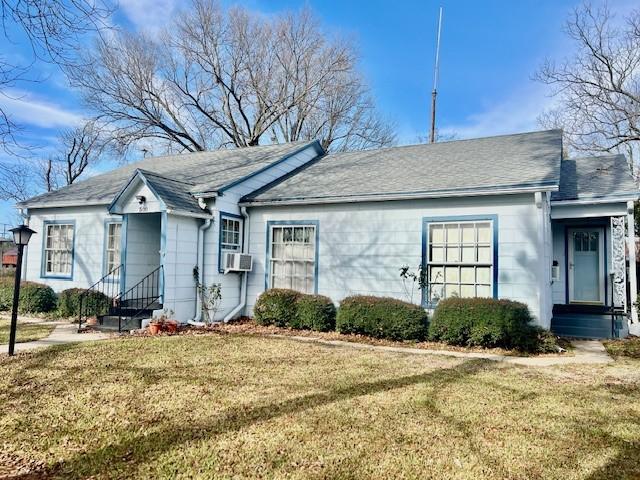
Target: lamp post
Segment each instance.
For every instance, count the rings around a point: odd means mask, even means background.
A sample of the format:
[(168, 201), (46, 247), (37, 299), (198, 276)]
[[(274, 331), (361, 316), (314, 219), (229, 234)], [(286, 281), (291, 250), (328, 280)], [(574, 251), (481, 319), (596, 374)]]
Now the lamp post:
[(12, 232), (14, 240), (18, 250), (17, 261), (15, 273), (14, 290), (12, 311), (9, 344), (9, 348), (8, 352), (10, 356), (14, 355), (15, 340), (16, 336), (17, 320), (22, 264), (23, 252), (24, 248), (28, 243), (31, 236), (36, 232), (25, 225), (21, 225), (10, 230)]

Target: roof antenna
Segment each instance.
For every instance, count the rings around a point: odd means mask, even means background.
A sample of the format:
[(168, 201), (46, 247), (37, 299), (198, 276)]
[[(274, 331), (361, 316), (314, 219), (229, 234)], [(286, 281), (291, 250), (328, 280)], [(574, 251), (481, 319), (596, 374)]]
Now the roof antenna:
[(435, 130), (436, 108), (437, 87), (437, 83), (439, 78), (439, 56), (441, 32), (443, 9), (441, 6), (439, 9), (439, 16), (437, 34), (436, 53), (435, 60), (434, 77), (434, 81), (432, 93), (431, 112), (430, 142), (431, 143), (435, 143)]

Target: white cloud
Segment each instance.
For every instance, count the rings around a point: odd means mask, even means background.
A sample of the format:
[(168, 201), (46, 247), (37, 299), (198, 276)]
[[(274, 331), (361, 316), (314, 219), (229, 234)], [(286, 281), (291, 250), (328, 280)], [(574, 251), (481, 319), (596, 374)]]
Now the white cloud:
[(154, 34), (166, 25), (176, 12), (180, 2), (177, 0), (121, 0), (119, 6), (128, 19), (135, 25), (137, 29)]
[(36, 96), (29, 92), (15, 89), (5, 91), (0, 97), (0, 107), (11, 119), (17, 123), (30, 125), (43, 128), (48, 128), (69, 127), (79, 124), (82, 120), (82, 116), (45, 99)]
[(469, 114), (462, 122), (455, 124), (444, 124), (438, 130), (444, 135), (453, 135), (457, 138), (472, 138), (537, 130), (541, 129), (537, 119), (542, 112), (552, 107), (554, 99), (547, 96), (547, 89), (540, 85), (530, 85), (515, 90), (502, 99), (487, 104), (483, 110)]

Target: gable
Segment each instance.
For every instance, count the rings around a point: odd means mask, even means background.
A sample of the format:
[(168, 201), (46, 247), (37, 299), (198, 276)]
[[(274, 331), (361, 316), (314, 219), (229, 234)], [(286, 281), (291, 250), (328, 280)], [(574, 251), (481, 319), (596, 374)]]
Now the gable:
[(301, 142), (183, 154), (149, 158), (73, 184), (45, 194), (36, 196), (17, 204), (21, 208), (44, 208), (89, 205), (110, 205), (137, 170), (153, 173), (167, 179), (184, 184), (189, 184), (188, 188), (182, 187), (178, 188), (183, 201), (187, 198), (181, 194), (185, 191), (196, 196), (210, 197), (283, 161), (295, 153), (308, 148), (315, 150), (317, 155), (323, 152), (318, 142)]

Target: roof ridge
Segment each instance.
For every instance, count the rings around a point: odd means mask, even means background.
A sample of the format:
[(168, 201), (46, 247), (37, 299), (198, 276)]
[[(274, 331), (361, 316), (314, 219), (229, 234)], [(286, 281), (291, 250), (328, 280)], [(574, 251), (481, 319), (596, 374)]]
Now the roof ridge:
[(343, 154), (355, 154), (369, 152), (376, 152), (416, 147), (435, 147), (439, 145), (485, 140), (490, 140), (499, 138), (523, 136), (541, 133), (562, 132), (562, 129), (547, 129), (545, 130), (537, 130), (508, 134), (504, 134), (458, 139), (447, 140), (431, 143), (416, 143), (401, 145), (396, 145), (387, 147), (358, 150), (354, 150), (334, 152), (329, 152), (326, 156), (337, 156)]

